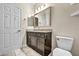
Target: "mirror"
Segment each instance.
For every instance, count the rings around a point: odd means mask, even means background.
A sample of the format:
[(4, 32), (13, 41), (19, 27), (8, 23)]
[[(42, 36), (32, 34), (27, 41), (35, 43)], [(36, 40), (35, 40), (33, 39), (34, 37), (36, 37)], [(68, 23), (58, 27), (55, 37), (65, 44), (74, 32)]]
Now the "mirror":
[(28, 21), (27, 19), (28, 26), (34, 26), (34, 16), (28, 17)]
[(28, 21), (28, 26), (36, 26), (37, 28), (38, 24), (38, 18), (33, 16), (29, 17), (28, 16), (28, 20), (27, 23)]
[(51, 22), (50, 18), (51, 14), (50, 15), (51, 8), (50, 7), (36, 14), (35, 15), (34, 17), (38, 18), (38, 26), (51, 26)]

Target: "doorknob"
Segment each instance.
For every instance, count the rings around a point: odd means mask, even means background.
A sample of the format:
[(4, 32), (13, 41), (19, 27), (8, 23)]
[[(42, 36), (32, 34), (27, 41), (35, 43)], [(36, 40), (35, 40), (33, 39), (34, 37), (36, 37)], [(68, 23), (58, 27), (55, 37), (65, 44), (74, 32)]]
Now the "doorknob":
[(21, 32), (21, 30), (17, 30), (17, 32)]

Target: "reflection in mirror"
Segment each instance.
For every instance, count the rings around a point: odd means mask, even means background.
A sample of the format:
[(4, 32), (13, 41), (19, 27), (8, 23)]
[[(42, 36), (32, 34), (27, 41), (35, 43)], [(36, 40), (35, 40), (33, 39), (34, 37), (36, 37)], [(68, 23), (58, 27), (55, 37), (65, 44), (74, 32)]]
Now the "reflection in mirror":
[(28, 18), (28, 22), (27, 20), (28, 26), (38, 26), (38, 18), (33, 16), (29, 17)]
[(38, 18), (38, 26), (51, 26), (50, 21), (50, 15), (51, 17), (50, 10), (51, 8), (50, 7), (36, 14), (35, 15), (36, 18)]
[(34, 26), (34, 16), (28, 17), (28, 21), (27, 19), (28, 26)]

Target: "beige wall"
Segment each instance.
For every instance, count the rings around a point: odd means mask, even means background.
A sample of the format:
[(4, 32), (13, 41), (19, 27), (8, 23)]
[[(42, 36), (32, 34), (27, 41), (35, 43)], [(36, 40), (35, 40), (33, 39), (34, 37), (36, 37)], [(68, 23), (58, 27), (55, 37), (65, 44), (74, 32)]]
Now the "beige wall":
[[(21, 27), (21, 31), (22, 29), (21, 33), (22, 45), (22, 47), (25, 47), (27, 45), (26, 42), (26, 29), (28, 28), (27, 23), (27, 17), (31, 15), (32, 13), (33, 15), (33, 4), (29, 3), (22, 3), (17, 5), (22, 9), (22, 14)], [(25, 17), (25, 21), (24, 19)]]
[[(56, 4), (54, 8), (54, 10), (52, 10), (52, 27), (54, 34), (54, 36), (57, 35), (67, 36), (75, 38), (74, 39), (74, 43), (72, 49), (72, 54), (75, 55), (79, 56), (79, 16), (77, 16), (71, 17), (70, 14), (75, 11), (78, 10), (79, 10), (79, 4), (72, 6), (69, 4), (62, 3), (64, 4), (60, 3), (62, 4)], [(54, 42), (53, 46), (55, 46), (55, 42)], [(52, 40), (54, 41), (56, 40)]]

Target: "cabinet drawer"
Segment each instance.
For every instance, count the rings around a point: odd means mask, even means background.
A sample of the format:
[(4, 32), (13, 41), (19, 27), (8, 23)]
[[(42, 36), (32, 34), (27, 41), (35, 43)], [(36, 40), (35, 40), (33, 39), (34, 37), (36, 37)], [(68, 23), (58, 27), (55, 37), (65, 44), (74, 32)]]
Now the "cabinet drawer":
[(45, 36), (45, 34), (43, 33), (38, 33), (36, 34), (39, 38), (40, 37), (44, 38)]

